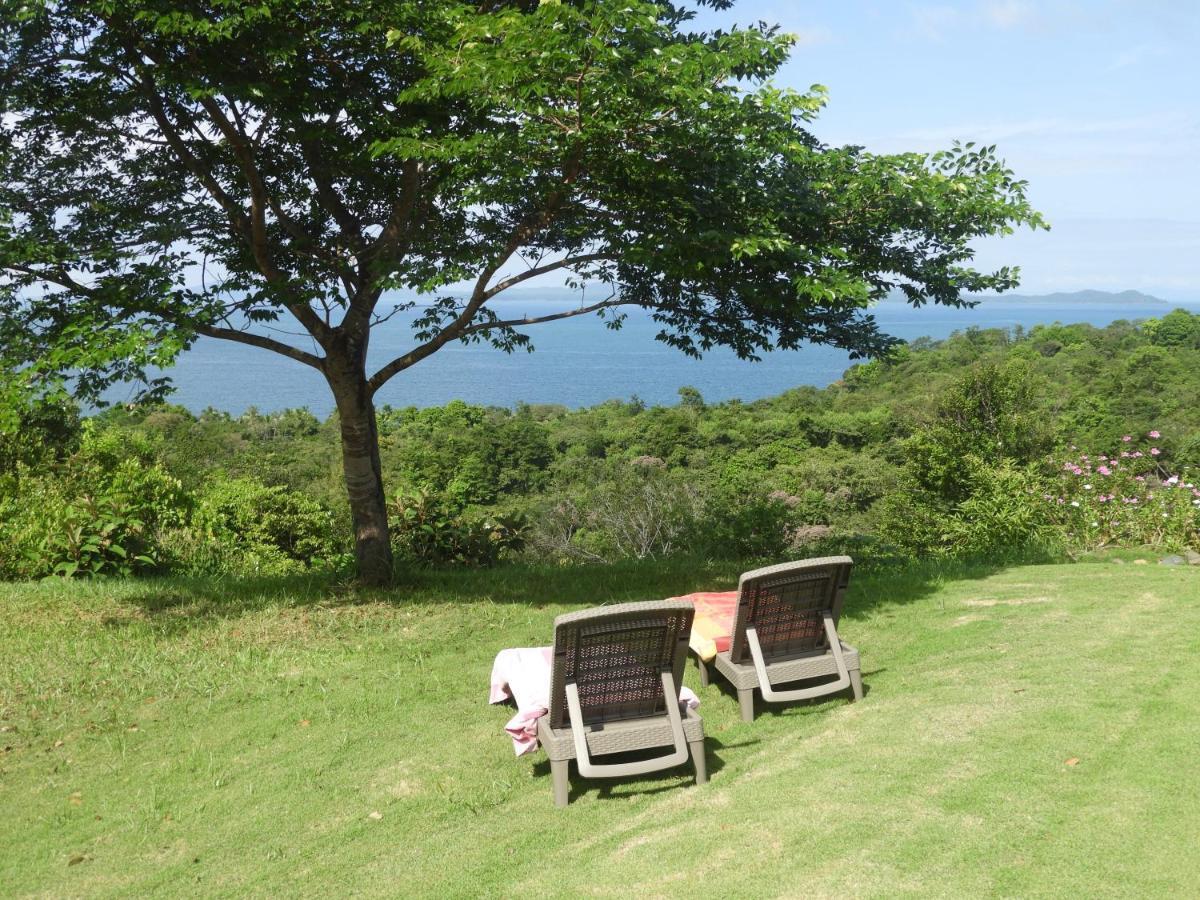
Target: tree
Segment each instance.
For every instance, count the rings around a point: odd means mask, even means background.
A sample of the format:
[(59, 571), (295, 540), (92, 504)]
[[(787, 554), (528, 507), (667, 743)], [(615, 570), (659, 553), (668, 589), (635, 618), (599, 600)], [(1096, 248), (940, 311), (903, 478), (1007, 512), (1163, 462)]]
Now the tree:
[(1200, 348), (1200, 316), (1196, 316), (1181, 308), (1177, 308), (1168, 313), (1160, 319), (1149, 319), (1142, 326), (1149, 335), (1151, 340), (1155, 345), (1167, 347)]
[[(893, 345), (864, 309), (897, 288), (913, 303), (963, 304), (963, 292), (1011, 288), (1017, 271), (970, 269), (972, 239), (1040, 222), (1019, 182), (988, 147), (958, 146), (936, 154), (873, 155), (861, 148), (824, 146), (808, 129), (826, 99), (823, 87), (800, 93), (769, 85), (794, 41), (770, 27), (695, 32), (690, 4), (636, 0), (355, 0), (0, 0), (0, 271), (4, 272), (0, 341), (10, 393), (65, 391), (93, 399), (119, 379), (138, 381), (147, 397), (165, 392), (168, 383), (145, 375), (202, 336), (240, 342), (283, 355), (324, 374), (336, 403), (360, 577), (375, 584), (390, 578), (391, 562), (373, 400), (382, 385), (453, 341), (488, 341), (508, 351), (529, 346), (525, 326), (594, 312), (619, 328), (623, 306), (643, 307), (662, 327), (658, 338), (693, 356), (721, 344), (748, 358), (812, 340), (875, 356)], [(551, 274), (604, 287), (602, 297), (565, 312), (506, 320), (490, 303), (509, 287)], [(369, 373), (366, 360), (372, 329), (417, 302), (384, 300), (399, 289), (422, 298), (411, 350)], [(281, 319), (303, 332), (299, 343), (278, 335)]]

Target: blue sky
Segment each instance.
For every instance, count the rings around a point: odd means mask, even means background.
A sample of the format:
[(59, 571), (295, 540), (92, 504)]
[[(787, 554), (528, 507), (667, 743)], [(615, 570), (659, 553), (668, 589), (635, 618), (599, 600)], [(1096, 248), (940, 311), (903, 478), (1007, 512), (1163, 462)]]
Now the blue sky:
[(964, 0), (938, 3), (871, 0), (743, 0), (727, 12), (704, 15), (704, 23), (773, 21), (799, 36), (799, 45), (777, 81), (800, 89), (817, 82), (830, 88), (830, 104), (813, 129), (826, 143), (859, 143), (875, 151), (936, 150), (957, 139), (994, 143), (1018, 175), (1030, 182), (1030, 199), (1051, 220), (1052, 232), (1026, 233), (980, 245), (980, 264), (1016, 263), (1023, 268), (1022, 292), (1133, 288), (1177, 300), (1200, 300), (1200, 0)]

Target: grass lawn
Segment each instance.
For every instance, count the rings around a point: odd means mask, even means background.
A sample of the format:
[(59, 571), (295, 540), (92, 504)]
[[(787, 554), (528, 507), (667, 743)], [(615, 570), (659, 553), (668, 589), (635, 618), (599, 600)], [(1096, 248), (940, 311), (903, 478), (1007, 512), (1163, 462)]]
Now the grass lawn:
[(0, 586), (0, 896), (291, 895), (1007, 896), (1193, 895), (1200, 887), (1200, 568), (1105, 563), (855, 576), (842, 635), (862, 650), (867, 697), (857, 705), (838, 699), (762, 713), (754, 724), (741, 724), (735, 698), (714, 686), (701, 692), (712, 782), (695, 788), (689, 772), (607, 784), (573, 779), (571, 806), (555, 810), (544, 756), (515, 758), (501, 727), (512, 711), (485, 705), (492, 656), (502, 647), (549, 643), (554, 615), (598, 602), (653, 598), (736, 582), (736, 566), (674, 563), (555, 571), (515, 568), (482, 573), (433, 573), (389, 594), (362, 594), (301, 581), (230, 584), (179, 581)]

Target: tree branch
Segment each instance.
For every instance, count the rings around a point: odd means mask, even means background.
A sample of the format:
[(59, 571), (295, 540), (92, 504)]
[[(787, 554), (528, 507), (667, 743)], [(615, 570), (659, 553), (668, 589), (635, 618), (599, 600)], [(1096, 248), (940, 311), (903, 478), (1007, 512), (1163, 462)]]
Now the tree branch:
[[(357, 217), (346, 207), (336, 190), (327, 167), (322, 160), (319, 150), (311, 138), (304, 136), (299, 139), (300, 148), (311, 179), (316, 188), (318, 199), (322, 206), (338, 224), (342, 239), (347, 242), (352, 250), (357, 253), (361, 250), (363, 242), (361, 224)], [(331, 124), (336, 116), (336, 112), (330, 119)]]
[[(241, 343), (272, 351), (322, 371), (324, 366), (322, 358), (268, 337), (235, 329), (181, 322), (181, 327), (193, 329), (199, 334), (219, 339)], [(58, 285), (70, 291), (86, 296), (97, 296), (95, 290), (77, 281), (65, 270), (40, 270), (17, 264), (6, 264), (6, 268), (21, 272), (44, 282)], [(148, 312), (170, 322), (170, 317), (162, 313)]]
[(552, 193), (543, 207), (525, 218), (513, 231), (503, 249), (479, 274), (469, 300), (456, 318), (433, 338), (382, 368), (367, 383), (372, 393), (400, 371), (428, 357), (450, 341), (460, 337), (482, 307), (497, 291), (488, 292), (487, 286), (492, 277), (530, 237), (552, 222), (566, 195), (566, 190), (578, 175), (579, 167), (578, 152), (573, 151), (564, 168), (563, 184)]
[[(215, 125), (232, 147), (251, 194), (248, 241), (259, 269), (267, 281), (287, 287), (290, 283), (290, 276), (276, 265), (273, 259), (266, 229), (266, 208), (272, 204), (264, 181), (255, 163), (250, 142), (225, 116), (218, 105), (211, 97), (201, 96), (199, 102)], [(305, 301), (288, 303), (287, 308), (323, 347), (329, 339), (331, 330)]]
[[(167, 116), (165, 103), (159, 94), (149, 73), (135, 61), (134, 65), (138, 75), (138, 84), (149, 106), (149, 111), (166, 138), (170, 147), (180, 161), (199, 181), (212, 198), (219, 204), (229, 217), (236, 230), (245, 236), (249, 237), (249, 221), (243, 209), (220, 185), (212, 174), (188, 148), (179, 132)], [(129, 49), (130, 54), (136, 57), (136, 50)]]
[(535, 266), (525, 271), (505, 279), (486, 291), (486, 295), (488, 299), (515, 285), (547, 273), (572, 266), (613, 258), (612, 252), (605, 251), (573, 257), (568, 257), (554, 262), (539, 266)]
[(265, 336), (234, 329), (202, 325), (196, 325), (194, 330), (199, 334), (213, 338), (235, 342), (269, 350), (310, 366), (320, 371), (324, 371), (324, 360), (312, 354)]
[[(167, 114), (165, 101), (159, 93), (152, 76), (141, 61), (141, 54), (136, 47), (126, 45), (125, 49), (137, 74), (137, 83), (148, 104), (151, 115), (162, 131), (177, 158), (197, 178), (208, 193), (225, 211), (235, 229), (248, 244), (266, 280), (286, 285), (289, 279), (286, 274), (274, 266), (267, 253), (263, 201), (266, 192), (251, 165), (253, 176), (243, 168), (251, 188), (252, 206), (250, 216), (221, 186), (211, 172), (189, 149)], [(330, 329), (305, 302), (287, 304), (288, 309), (322, 346), (328, 338)], [(237, 152), (240, 140), (236, 131), (218, 110), (214, 122)], [(215, 106), (210, 97), (206, 103)], [(239, 154), (239, 162), (245, 162)]]
[[(646, 305), (630, 301), (611, 298), (591, 305), (570, 310), (538, 317), (525, 317), (509, 320), (477, 323), (460, 329), (454, 337), (459, 338), (472, 334), (507, 327), (520, 327), (565, 319), (596, 312), (604, 309), (625, 305)], [(448, 341), (448, 339), (431, 346), (446, 333), (442, 331), (434, 340), (415, 348), (408, 353), (394, 359), (379, 370), (368, 380), (368, 388), (373, 394), (395, 375), (429, 356)]]
[(363, 254), (364, 258), (373, 261), (386, 258), (397, 251), (403, 252), (404, 237), (415, 209), (421, 184), (421, 167), (415, 160), (405, 160), (402, 164), (403, 179), (400, 197), (393, 202), (387, 222), (379, 235), (371, 245), (366, 248)]
[(467, 327), (460, 333), (460, 337), (475, 333), (502, 328), (522, 327), (570, 318), (624, 305), (643, 305), (631, 300), (623, 300), (614, 298), (566, 311), (535, 317), (523, 317), (518, 319), (490, 322), (483, 322)]

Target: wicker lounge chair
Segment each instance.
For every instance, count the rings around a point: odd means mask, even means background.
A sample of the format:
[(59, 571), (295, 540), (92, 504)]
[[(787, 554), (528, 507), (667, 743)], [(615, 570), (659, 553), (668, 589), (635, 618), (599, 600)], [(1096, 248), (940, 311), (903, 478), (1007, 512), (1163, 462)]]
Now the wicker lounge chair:
[[(549, 713), (539, 721), (538, 736), (551, 762), (554, 800), (557, 806), (567, 806), (569, 794), (568, 762), (575, 758), (579, 774), (587, 778), (625, 777), (672, 768), (693, 759), (698, 785), (707, 782), (703, 727), (699, 715), (679, 702), (679, 686), (682, 680), (694, 610), (689, 603), (677, 601), (659, 601), (615, 605), (563, 615), (556, 618)], [(596, 762), (596, 756), (665, 747), (667, 753), (631, 762)]]
[[(737, 690), (743, 721), (754, 721), (756, 688), (767, 703), (790, 702), (822, 696), (850, 688), (856, 701), (863, 696), (858, 650), (841, 642), (836, 630), (852, 565), (850, 557), (842, 556), (790, 562), (744, 573), (739, 580), (738, 601), (728, 651), (718, 653), (711, 663)], [(829, 677), (836, 676), (833, 680), (780, 690), (780, 685)], [(709, 665), (697, 657), (703, 687), (709, 684)]]

